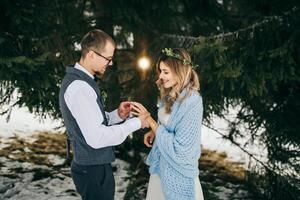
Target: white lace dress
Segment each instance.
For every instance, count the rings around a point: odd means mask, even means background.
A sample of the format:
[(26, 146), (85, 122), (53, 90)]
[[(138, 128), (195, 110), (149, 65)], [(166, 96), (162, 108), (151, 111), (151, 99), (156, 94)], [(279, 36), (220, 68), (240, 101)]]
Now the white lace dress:
[[(150, 175), (150, 177), (147, 192), (146, 200), (165, 200), (162, 190), (160, 182), (160, 177), (156, 174), (155, 174)], [(158, 111), (158, 119), (161, 124), (166, 125), (170, 116), (170, 114), (167, 114), (164, 107), (160, 107)], [(195, 178), (195, 200), (204, 200), (202, 189), (199, 178)]]

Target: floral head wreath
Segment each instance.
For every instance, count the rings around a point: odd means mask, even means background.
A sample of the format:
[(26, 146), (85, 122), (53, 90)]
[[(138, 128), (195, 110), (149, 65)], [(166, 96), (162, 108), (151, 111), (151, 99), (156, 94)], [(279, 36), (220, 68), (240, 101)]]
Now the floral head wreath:
[(183, 65), (190, 65), (194, 70), (198, 68), (199, 66), (200, 65), (196, 65), (194, 64), (190, 61), (186, 59), (182, 59), (182, 58), (179, 54), (172, 52), (174, 51), (170, 48), (164, 48), (163, 50), (162, 48), (162, 53), (167, 56), (170, 57), (177, 59), (181, 61), (182, 61)]

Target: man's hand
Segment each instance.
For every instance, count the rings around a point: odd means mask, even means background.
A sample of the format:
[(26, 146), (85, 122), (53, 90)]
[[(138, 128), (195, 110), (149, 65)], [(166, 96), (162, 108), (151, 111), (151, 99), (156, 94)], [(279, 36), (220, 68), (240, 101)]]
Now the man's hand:
[(130, 102), (126, 101), (125, 102), (121, 102), (120, 106), (119, 104), (118, 113), (119, 117), (123, 119), (124, 121), (127, 117), (128, 118), (129, 115), (131, 110), (131, 106)]
[(155, 133), (152, 131), (147, 132), (144, 136), (144, 144), (148, 147), (152, 147), (152, 144), (155, 137)]

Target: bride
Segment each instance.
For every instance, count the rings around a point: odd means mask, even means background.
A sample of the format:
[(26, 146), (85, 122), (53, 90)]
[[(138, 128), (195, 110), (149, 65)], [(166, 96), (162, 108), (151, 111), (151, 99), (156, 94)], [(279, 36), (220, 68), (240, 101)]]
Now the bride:
[[(200, 200), (204, 199), (200, 182), (198, 175), (199, 175), (198, 162), (201, 152), (201, 128), (203, 111), (202, 100), (201, 96), (198, 92), (200, 86), (195, 68), (187, 51), (183, 49), (164, 49), (158, 60), (157, 65), (159, 76), (157, 83), (160, 93), (158, 116), (158, 124), (150, 115), (146, 108), (138, 102), (132, 102), (133, 114), (138, 115), (149, 114), (147, 120), (152, 130), (144, 135), (144, 141), (145, 145), (152, 148), (146, 161), (149, 166), (150, 177), (148, 187), (146, 200)], [(155, 139), (152, 147), (153, 138)]]

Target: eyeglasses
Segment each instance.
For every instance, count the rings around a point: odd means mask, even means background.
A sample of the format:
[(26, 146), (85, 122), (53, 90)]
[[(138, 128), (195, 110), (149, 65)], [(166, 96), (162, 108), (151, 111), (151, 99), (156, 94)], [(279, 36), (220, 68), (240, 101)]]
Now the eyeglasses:
[(110, 58), (110, 59), (106, 57), (95, 51), (93, 51), (95, 54), (107, 60), (109, 62), (105, 65), (108, 65), (112, 62), (113, 58)]

